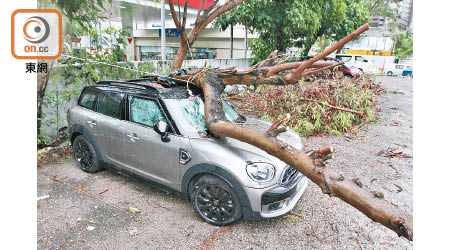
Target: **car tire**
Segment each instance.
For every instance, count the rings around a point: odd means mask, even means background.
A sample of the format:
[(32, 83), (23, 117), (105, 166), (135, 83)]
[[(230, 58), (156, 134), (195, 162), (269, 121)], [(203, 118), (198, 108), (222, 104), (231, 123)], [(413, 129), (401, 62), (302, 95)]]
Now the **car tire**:
[(394, 72), (391, 71), (387, 72), (388, 77), (389, 76), (392, 76), (394, 74), (392, 73)]
[(74, 158), (79, 168), (85, 172), (92, 173), (97, 172), (103, 168), (101, 167), (95, 151), (92, 145), (85, 136), (79, 135), (73, 140), (72, 146)]
[(239, 198), (233, 188), (225, 181), (217, 177), (210, 175), (204, 175), (197, 180), (193, 185), (190, 196), (193, 207), (195, 211), (201, 219), (210, 224), (218, 226), (225, 226), (234, 223), (242, 217), (242, 209)]

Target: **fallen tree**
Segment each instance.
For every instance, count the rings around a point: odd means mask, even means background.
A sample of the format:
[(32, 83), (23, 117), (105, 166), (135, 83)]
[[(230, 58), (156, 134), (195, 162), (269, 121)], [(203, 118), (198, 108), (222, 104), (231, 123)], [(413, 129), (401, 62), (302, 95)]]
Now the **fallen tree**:
[(357, 179), (350, 180), (326, 166), (326, 161), (332, 158), (333, 148), (329, 147), (309, 152), (302, 152), (277, 139), (278, 134), (287, 131), (283, 124), (291, 116), (287, 114), (275, 121), (267, 131), (261, 132), (253, 130), (236, 123), (227, 122), (220, 97), (226, 85), (238, 84), (251, 85), (269, 84), (276, 85), (296, 84), (302, 77), (317, 73), (324, 69), (329, 67), (332, 62), (323, 63), (318, 61), (338, 49), (369, 28), (368, 24), (365, 24), (320, 54), (305, 62), (284, 63), (285, 59), (278, 59), (276, 52), (271, 53), (267, 59), (246, 70), (239, 70), (235, 68), (223, 69), (211, 69), (207, 68), (182, 71), (178, 71), (171, 76), (181, 83), (189, 82), (202, 89), (205, 101), (205, 118), (207, 127), (215, 137), (230, 137), (255, 146), (280, 159), (302, 173), (319, 186), (324, 194), (337, 197), (351, 205), (366, 215), (374, 221), (383, 225), (409, 240), (413, 240), (413, 217), (409, 214), (400, 210), (394, 205), (385, 200), (382, 192), (370, 192), (363, 189), (361, 182)]

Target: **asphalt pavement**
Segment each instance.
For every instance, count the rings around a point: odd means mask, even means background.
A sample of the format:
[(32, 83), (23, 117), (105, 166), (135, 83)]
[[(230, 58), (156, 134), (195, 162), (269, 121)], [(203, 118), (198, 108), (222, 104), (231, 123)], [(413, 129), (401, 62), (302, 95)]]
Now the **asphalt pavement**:
[[(357, 210), (336, 198), (330, 198), (322, 194), (320, 188), (311, 183), (294, 209), (300, 216), (289, 215), (279, 219), (259, 221), (242, 221), (227, 227), (218, 227), (210, 225), (200, 220), (193, 210), (189, 201), (180, 198), (176, 195), (160, 191), (110, 170), (89, 174), (79, 170), (73, 160), (68, 160), (59, 164), (45, 165), (37, 169), (37, 196), (42, 198), (37, 201), (37, 239), (38, 249), (413, 249), (412, 244), (381, 225), (373, 222)], [(378, 98), (377, 114), (380, 119), (378, 123), (367, 125), (356, 135), (307, 137), (303, 141), (307, 149), (313, 149), (330, 145), (336, 148), (335, 158), (328, 165), (348, 178), (358, 178), (362, 181), (364, 188), (383, 192), (386, 199), (407, 212), (413, 213), (413, 167), (412, 158), (398, 157), (385, 157), (390, 152), (401, 152), (403, 156), (413, 155), (413, 116), (412, 112), (413, 80), (408, 78), (386, 77), (378, 77), (387, 93)]]

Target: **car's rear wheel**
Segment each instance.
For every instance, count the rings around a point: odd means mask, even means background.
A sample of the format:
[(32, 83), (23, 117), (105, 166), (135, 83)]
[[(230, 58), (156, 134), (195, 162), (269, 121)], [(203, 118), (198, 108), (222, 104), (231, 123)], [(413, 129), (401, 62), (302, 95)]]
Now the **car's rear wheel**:
[(392, 76), (394, 74), (392, 73), (394, 72), (391, 71), (387, 72), (388, 77), (389, 76)]
[(74, 158), (79, 168), (84, 171), (89, 173), (93, 173), (98, 171), (102, 169), (100, 165), (96, 154), (92, 145), (85, 136), (79, 134), (74, 140), (72, 144)]
[(231, 186), (223, 180), (217, 177), (209, 175), (205, 175), (198, 179), (198, 180), (194, 185), (190, 196), (193, 207), (196, 212), (202, 219), (210, 224), (220, 226), (228, 225), (238, 220), (242, 217), (242, 208), (238, 196)]

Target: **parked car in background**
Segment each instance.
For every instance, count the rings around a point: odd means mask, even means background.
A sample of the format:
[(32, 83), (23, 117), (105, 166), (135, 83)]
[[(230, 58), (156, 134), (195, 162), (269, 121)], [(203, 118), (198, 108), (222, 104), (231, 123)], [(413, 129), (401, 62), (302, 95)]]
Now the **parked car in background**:
[[(68, 113), (70, 132), (70, 138), (76, 163), (84, 172), (96, 172), (105, 167), (113, 168), (128, 175), (135, 176), (151, 182), (164, 189), (180, 193), (191, 202), (195, 211), (202, 220), (214, 225), (228, 225), (240, 219), (260, 219), (278, 217), (287, 213), (296, 205), (308, 185), (308, 179), (298, 171), (277, 158), (256, 147), (232, 138), (217, 138), (208, 131), (205, 121), (203, 95), (200, 88), (190, 87), (192, 92), (188, 93), (185, 85), (179, 86), (148, 77), (126, 81), (102, 81), (84, 88), (77, 103)], [(238, 113), (229, 102), (222, 99), (222, 104), (227, 120), (260, 131), (265, 131), (272, 125), (268, 122), (243, 116)], [(277, 137), (301, 151), (303, 147), (299, 135), (291, 129)]]
[(384, 75), (393, 76), (402, 76), (404, 71), (410, 71), (412, 76), (412, 66), (404, 64), (388, 63), (384, 65), (383, 73)]
[(336, 59), (341, 62), (345, 62), (345, 65), (348, 67), (357, 69), (358, 73), (362, 75), (365, 73), (370, 73), (374, 74), (378, 73), (378, 70), (373, 61), (368, 59), (361, 55), (343, 54), (338, 54), (334, 56), (336, 57)]
[(338, 71), (343, 73), (345, 77), (350, 78), (357, 78), (361, 76), (358, 69), (354, 68), (353, 69), (349, 67), (348, 68), (345, 64), (338, 66)]

